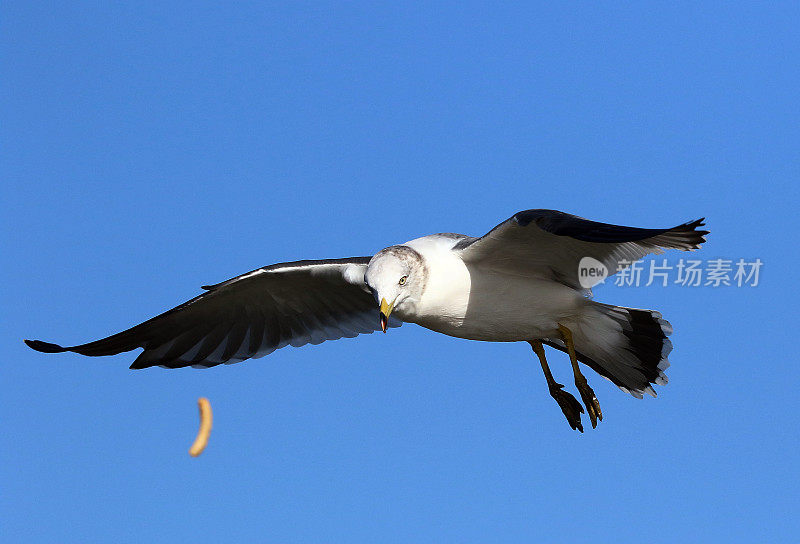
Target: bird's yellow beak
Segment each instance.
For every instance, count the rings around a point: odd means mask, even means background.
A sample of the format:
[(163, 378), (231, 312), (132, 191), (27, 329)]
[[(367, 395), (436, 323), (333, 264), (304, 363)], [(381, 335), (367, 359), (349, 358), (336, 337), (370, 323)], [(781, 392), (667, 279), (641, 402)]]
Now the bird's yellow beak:
[(380, 313), (380, 323), (382, 332), (386, 333), (388, 324), (388, 318), (391, 313), (393, 309), (394, 301), (390, 304), (386, 302), (385, 298), (382, 297), (379, 311)]

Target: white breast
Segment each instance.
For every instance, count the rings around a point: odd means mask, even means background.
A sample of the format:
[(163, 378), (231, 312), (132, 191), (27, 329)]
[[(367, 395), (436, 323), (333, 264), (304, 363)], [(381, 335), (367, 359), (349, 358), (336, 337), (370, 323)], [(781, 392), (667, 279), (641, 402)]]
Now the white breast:
[(549, 279), (506, 275), (493, 271), (468, 266), (451, 250), (454, 240), (426, 237), (406, 243), (424, 256), (428, 270), (428, 282), (424, 293), (417, 305), (415, 315), (402, 316), (405, 321), (410, 321), (435, 331), (462, 338), (493, 341), (519, 341), (546, 337), (556, 334), (557, 323), (580, 311), (586, 300), (577, 291)]
[(433, 235), (413, 240), (405, 244), (418, 251), (425, 261), (428, 275), (425, 290), (416, 307), (415, 315), (403, 316), (404, 320), (416, 323), (439, 332), (451, 334), (447, 331), (461, 326), (466, 315), (469, 301), (471, 280), (470, 275), (463, 261), (450, 250), (457, 240)]

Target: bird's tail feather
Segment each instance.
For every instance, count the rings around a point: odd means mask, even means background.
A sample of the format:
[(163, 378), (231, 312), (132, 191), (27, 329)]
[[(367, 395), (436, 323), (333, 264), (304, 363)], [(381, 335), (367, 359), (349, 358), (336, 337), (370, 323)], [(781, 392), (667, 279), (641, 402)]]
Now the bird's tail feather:
[[(672, 326), (655, 311), (622, 307), (587, 301), (588, 305), (582, 319), (571, 325), (577, 359), (614, 383), (623, 390), (638, 398), (642, 398), (644, 392), (656, 396), (651, 384), (665, 385), (668, 380), (664, 372), (669, 366), (668, 355), (673, 346), (667, 337), (672, 333)], [(559, 339), (549, 339), (545, 343), (562, 351), (566, 351), (563, 341)]]

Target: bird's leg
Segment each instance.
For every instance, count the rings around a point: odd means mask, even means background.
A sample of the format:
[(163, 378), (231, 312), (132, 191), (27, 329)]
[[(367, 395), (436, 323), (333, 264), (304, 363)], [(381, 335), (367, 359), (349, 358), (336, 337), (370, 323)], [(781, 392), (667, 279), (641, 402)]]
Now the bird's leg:
[(563, 385), (556, 382), (553, 377), (546, 360), (543, 346), (540, 341), (529, 341), (529, 343), (539, 359), (546, 379), (550, 394), (557, 402), (566, 417), (571, 428), (583, 432), (583, 428), (581, 420), (580, 414), (584, 412), (583, 408), (574, 396), (562, 389)]
[(575, 384), (587, 409), (591, 422), (593, 428), (595, 428), (598, 420), (602, 420), (602, 412), (600, 408), (599, 403), (592, 389), (588, 384), (586, 379), (580, 371), (577, 359), (571, 330), (559, 323), (558, 328), (567, 349), (574, 373)]

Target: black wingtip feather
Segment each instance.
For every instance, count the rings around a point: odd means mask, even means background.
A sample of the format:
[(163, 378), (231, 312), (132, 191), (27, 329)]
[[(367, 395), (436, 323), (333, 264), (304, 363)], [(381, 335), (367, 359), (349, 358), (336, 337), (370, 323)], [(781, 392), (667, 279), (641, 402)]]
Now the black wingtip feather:
[(683, 224), (670, 230), (671, 233), (682, 235), (684, 239), (683, 241), (686, 247), (680, 247), (677, 249), (689, 250), (698, 249), (700, 245), (706, 242), (706, 235), (710, 234), (710, 231), (704, 229), (700, 230), (700, 227), (705, 227), (705, 216), (698, 219)]
[(38, 340), (31, 340), (25, 339), (24, 341), (26, 345), (35, 350), (40, 352), (47, 353), (59, 353), (68, 351), (68, 349), (56, 344), (52, 343), (45, 342)]

